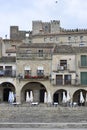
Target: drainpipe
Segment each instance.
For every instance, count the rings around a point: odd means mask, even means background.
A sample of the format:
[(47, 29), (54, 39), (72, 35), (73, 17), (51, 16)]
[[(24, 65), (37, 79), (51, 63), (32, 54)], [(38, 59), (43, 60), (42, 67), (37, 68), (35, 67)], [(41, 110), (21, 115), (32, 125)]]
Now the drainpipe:
[(50, 71), (50, 83), (52, 79), (52, 58), (53, 54), (51, 49), (51, 60)]

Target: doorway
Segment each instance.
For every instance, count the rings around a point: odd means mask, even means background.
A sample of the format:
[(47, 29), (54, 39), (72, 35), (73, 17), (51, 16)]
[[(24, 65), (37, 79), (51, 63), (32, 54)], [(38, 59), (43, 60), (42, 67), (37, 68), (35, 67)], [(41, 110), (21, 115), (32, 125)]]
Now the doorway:
[(56, 75), (56, 85), (62, 85), (63, 83), (63, 75)]
[(44, 103), (44, 94), (46, 90), (45, 89), (41, 89), (40, 92), (40, 103)]
[(9, 88), (5, 88), (3, 92), (3, 101), (8, 102), (9, 92), (10, 91), (12, 90)]
[(58, 98), (58, 93), (55, 93), (53, 99), (54, 102), (58, 102), (59, 96)]

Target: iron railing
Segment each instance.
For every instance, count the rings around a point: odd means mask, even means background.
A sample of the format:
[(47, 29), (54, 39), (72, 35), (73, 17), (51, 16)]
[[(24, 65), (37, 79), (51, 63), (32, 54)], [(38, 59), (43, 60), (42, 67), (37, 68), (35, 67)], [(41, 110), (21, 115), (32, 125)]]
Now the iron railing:
[(0, 77), (16, 77), (16, 70), (0, 70)]
[(59, 79), (56, 80), (57, 79), (52, 80), (51, 83), (55, 86), (67, 85), (65, 86), (70, 85), (80, 85), (80, 80), (77, 81), (76, 79), (67, 80), (61, 79), (57, 80)]
[(26, 75), (18, 75), (19, 80), (48, 80), (49, 78), (49, 76), (45, 75), (41, 76), (35, 75), (36, 76)]

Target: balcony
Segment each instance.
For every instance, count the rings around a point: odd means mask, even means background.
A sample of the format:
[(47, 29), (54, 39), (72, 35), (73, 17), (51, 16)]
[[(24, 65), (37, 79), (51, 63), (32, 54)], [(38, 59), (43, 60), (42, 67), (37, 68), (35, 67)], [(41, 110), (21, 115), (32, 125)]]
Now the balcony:
[(58, 68), (58, 71), (63, 71), (68, 69), (67, 66), (58, 66), (57, 70)]
[(0, 70), (0, 77), (16, 77), (16, 70)]
[(72, 85), (70, 86), (74, 85), (76, 86), (80, 85), (79, 79), (78, 81), (75, 79), (68, 80), (60, 79), (59, 80), (55, 81), (57, 80), (53, 80), (50, 82), (54, 85), (52, 86), (67, 86)]
[(37, 76), (35, 76), (25, 75), (18, 78), (21, 80), (41, 80), (39, 81), (44, 80), (48, 80), (49, 78), (49, 76), (44, 76), (46, 75), (40, 76), (35, 75)]
[(58, 68), (52, 71), (55, 73), (63, 72), (76, 73), (76, 72), (75, 68), (69, 68), (69, 66), (63, 67), (65, 66), (58, 66)]
[(68, 69), (66, 65), (66, 67), (62, 66), (58, 66), (57, 69), (56, 69), (52, 71), (56, 73), (60, 71), (61, 72), (66, 70), (67, 72)]

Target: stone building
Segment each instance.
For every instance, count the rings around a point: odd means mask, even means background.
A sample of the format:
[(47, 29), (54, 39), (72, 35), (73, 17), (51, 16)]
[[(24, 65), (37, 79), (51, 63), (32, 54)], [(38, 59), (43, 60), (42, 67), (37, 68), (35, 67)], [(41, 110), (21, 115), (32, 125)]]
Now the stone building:
[(83, 105), (86, 105), (87, 99), (87, 30), (85, 29), (77, 29), (67, 30), (60, 27), (60, 21), (59, 21), (54, 20), (50, 22), (34, 21), (32, 23), (32, 31), (20, 31), (18, 27), (19, 26), (11, 26), (10, 29), (10, 39), (2, 39), (0, 42), (0, 47), (3, 49), (0, 49), (0, 98), (1, 102), (5, 102), (9, 100), (8, 99), (9, 91), (13, 91), (16, 96), (16, 101), (21, 103), (26, 102), (26, 92), (30, 92), (31, 91), (33, 92), (34, 102), (44, 103), (44, 96), (45, 92), (49, 93), (50, 92), (52, 100), (52, 102), (57, 102), (60, 104), (64, 103), (63, 102), (63, 93), (65, 92), (66, 98), (68, 93), (70, 97), (70, 102), (75, 102), (79, 105), (81, 105), (80, 98), (80, 92), (82, 92), (84, 98), (84, 102)]
[(87, 29), (65, 29), (60, 26), (60, 21), (59, 21), (54, 20), (50, 22), (34, 21), (32, 23), (32, 31), (22, 31), (24, 30), (20, 31), (18, 26), (11, 26), (10, 29), (10, 39), (15, 40), (21, 40), (27, 43), (43, 43), (41, 44), (46, 43), (46, 44), (49, 43), (54, 43), (59, 45), (63, 44), (77, 46), (87, 46)]

